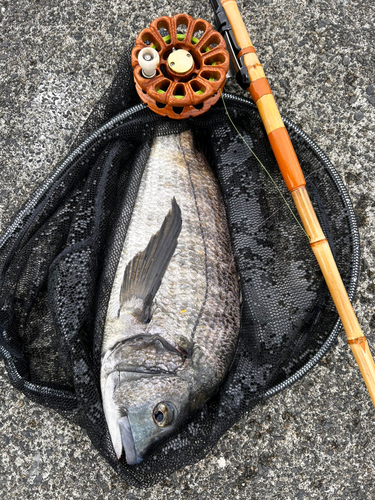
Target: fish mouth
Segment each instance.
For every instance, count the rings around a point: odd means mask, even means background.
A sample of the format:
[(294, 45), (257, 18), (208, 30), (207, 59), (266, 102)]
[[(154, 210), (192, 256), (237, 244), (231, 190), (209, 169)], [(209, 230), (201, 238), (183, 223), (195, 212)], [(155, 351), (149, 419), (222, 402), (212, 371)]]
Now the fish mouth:
[(143, 459), (138, 453), (136, 449), (133, 435), (128, 417), (125, 416), (118, 419), (117, 421), (120, 431), (122, 446), (125, 453), (126, 460), (129, 465), (134, 465), (140, 463)]

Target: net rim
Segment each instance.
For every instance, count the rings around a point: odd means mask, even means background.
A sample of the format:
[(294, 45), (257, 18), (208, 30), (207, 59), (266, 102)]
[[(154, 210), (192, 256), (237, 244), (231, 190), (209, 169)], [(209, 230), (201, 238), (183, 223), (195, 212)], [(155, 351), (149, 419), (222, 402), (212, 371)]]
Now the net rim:
[[(0, 238), (0, 249), (6, 244), (8, 240), (27, 214), (34, 209), (48, 190), (65, 172), (70, 166), (95, 141), (103, 134), (111, 130), (125, 121), (148, 108), (146, 104), (140, 103), (116, 115), (93, 132), (70, 153), (57, 168), (55, 172), (39, 186), (26, 204), (16, 216)], [(345, 186), (340, 176), (328, 158), (320, 148), (301, 128), (288, 118), (281, 115), (288, 132), (292, 131), (304, 141), (314, 152), (326, 169), (340, 195), (344, 210), (346, 210), (351, 232), (352, 244), (351, 267), (350, 281), (347, 292), (351, 303), (354, 298), (359, 277), (360, 265), (360, 251), (359, 232), (353, 206)], [(330, 334), (315, 355), (308, 361), (299, 370), (282, 382), (268, 390), (262, 398), (267, 399), (288, 387), (300, 379), (318, 363), (333, 345), (342, 327), (339, 317)], [(4, 346), (0, 346), (0, 351), (7, 366), (9, 374), (13, 373), (12, 381), (14, 385), (19, 385), (22, 378), (19, 373), (10, 353)], [(246, 98), (223, 92), (223, 98), (227, 101), (244, 105), (256, 109), (255, 104)], [(50, 391), (71, 403), (76, 400), (75, 395), (70, 392), (51, 388)], [(22, 386), (32, 392), (38, 391), (37, 384), (32, 384), (23, 380)]]

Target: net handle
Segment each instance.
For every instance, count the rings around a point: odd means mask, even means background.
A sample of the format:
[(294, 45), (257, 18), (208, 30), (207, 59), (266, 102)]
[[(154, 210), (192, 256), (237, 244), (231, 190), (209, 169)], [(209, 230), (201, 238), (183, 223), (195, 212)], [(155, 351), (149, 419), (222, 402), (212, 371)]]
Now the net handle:
[(361, 372), (374, 406), (375, 406), (375, 365), (366, 339), (362, 331), (338, 270), (329, 245), (314, 210), (305, 186), (306, 184), (302, 170), (288, 134), (279, 112), (271, 90), (244, 23), (235, 0), (220, 0), (230, 24), (236, 41), (241, 50), (238, 57), (243, 57), (243, 62), (246, 67), (251, 82), (248, 89), (258, 109), (277, 162), (285, 182), (290, 192), (310, 241), (310, 245), (319, 265), (345, 330), (348, 342)]

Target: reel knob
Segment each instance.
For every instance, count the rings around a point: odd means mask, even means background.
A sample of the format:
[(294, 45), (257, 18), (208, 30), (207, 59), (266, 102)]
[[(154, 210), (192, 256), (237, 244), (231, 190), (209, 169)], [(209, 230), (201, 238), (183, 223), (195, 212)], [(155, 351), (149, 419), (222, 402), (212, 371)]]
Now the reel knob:
[(191, 54), (187, 51), (183, 49), (178, 49), (171, 52), (167, 60), (168, 68), (174, 72), (178, 74), (185, 74), (193, 68), (194, 64), (194, 60)]
[(229, 57), (223, 37), (206, 21), (202, 19), (194, 19), (186, 14), (179, 14), (172, 17), (163, 16), (153, 21), (148, 28), (144, 29), (138, 36), (132, 51), (131, 62), (134, 72), (134, 78), (137, 91), (142, 101), (146, 103), (155, 113), (175, 119), (182, 119), (204, 113), (219, 99), (229, 67)]

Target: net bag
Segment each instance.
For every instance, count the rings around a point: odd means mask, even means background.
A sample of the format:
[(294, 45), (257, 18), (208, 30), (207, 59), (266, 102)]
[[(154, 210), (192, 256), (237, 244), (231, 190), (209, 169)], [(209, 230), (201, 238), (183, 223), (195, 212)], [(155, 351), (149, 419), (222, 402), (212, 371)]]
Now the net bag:
[[(317, 363), (334, 343), (340, 328), (338, 316), (306, 237), (265, 172), (239, 137), (227, 117), (221, 100), (206, 114), (178, 122), (153, 114), (139, 99), (134, 89), (129, 50), (122, 59), (113, 83), (87, 120), (69, 154), (26, 204), (2, 236), (0, 242), (0, 351), (5, 361), (11, 383), (33, 401), (51, 408), (86, 429), (93, 444), (123, 479), (134, 486), (148, 487), (184, 465), (196, 462), (211, 449), (223, 433), (261, 400), (274, 394), (296, 381)], [(123, 458), (117, 459), (113, 450), (102, 407), (100, 388), (100, 365), (101, 341), (111, 288), (142, 175), (155, 133), (167, 135), (191, 129), (197, 147), (203, 151), (219, 182), (224, 199), (242, 295), (241, 328), (234, 361), (223, 386), (178, 432), (157, 446), (140, 464), (129, 466)], [(290, 121), (284, 120), (306, 177), (308, 190), (322, 227), (330, 242), (337, 264), (350, 298), (354, 295), (359, 269), (359, 243), (356, 223), (350, 200), (339, 177), (326, 157), (308, 136)], [(268, 170), (281, 191), (288, 196), (257, 111), (251, 101), (225, 93), (224, 98), (230, 115), (241, 133)]]

